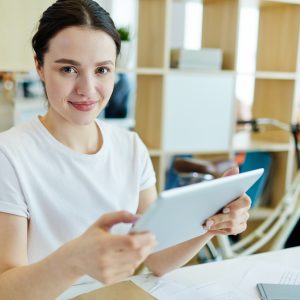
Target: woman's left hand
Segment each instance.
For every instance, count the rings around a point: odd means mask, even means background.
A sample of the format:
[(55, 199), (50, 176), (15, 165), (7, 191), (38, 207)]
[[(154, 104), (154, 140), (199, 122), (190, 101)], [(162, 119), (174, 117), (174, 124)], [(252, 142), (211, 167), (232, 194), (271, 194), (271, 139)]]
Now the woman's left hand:
[[(228, 235), (236, 235), (246, 230), (247, 226), (247, 221), (249, 217), (249, 211), (251, 204), (251, 198), (244, 193), (241, 197), (230, 203), (223, 209), (221, 213), (215, 215), (206, 220), (204, 228), (208, 230), (211, 234), (215, 235), (219, 234)], [(235, 167), (228, 170), (224, 173), (222, 177), (233, 175), (239, 173), (239, 168)]]
[(206, 221), (204, 228), (208, 230), (211, 234), (218, 235), (216, 234), (231, 235), (236, 235), (246, 230), (247, 226), (247, 221), (249, 217), (249, 213), (248, 211), (250, 207), (251, 203), (250, 197), (244, 194), (239, 198), (232, 202), (223, 209), (222, 212), (211, 217)]

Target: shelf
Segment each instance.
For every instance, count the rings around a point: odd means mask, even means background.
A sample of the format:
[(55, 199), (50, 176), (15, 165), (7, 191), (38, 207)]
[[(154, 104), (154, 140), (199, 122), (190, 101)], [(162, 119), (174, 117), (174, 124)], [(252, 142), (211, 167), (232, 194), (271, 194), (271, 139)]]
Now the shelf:
[(213, 75), (223, 75), (227, 74), (234, 75), (236, 74), (236, 72), (232, 70), (214, 70), (196, 69), (191, 69), (185, 68), (187, 69), (181, 69), (171, 68), (166, 72), (169, 74), (176, 74), (180, 73), (187, 74), (194, 74)]
[(251, 76), (256, 78), (257, 79), (271, 79), (280, 80), (295, 80), (299, 78), (299, 74), (295, 72), (284, 72), (266, 71), (258, 71), (254, 72), (237, 72), (237, 76)]
[(162, 75), (166, 73), (166, 70), (162, 68), (137, 68), (136, 71), (137, 74), (140, 75)]
[(193, 151), (175, 151), (177, 150), (172, 151), (168, 151), (156, 149), (149, 149), (150, 156), (156, 157), (157, 156), (165, 156), (184, 155), (208, 155), (208, 154), (213, 156), (214, 155), (222, 155), (227, 152), (222, 151), (218, 152), (214, 152), (210, 151), (209, 152)]
[(300, 4), (300, 0), (262, 0), (261, 3), (265, 3), (272, 4), (272, 2), (278, 4)]
[(187, 69), (166, 68), (167, 69), (161, 68), (133, 68), (129, 69), (117, 69), (116, 72), (119, 73), (135, 73), (139, 75), (162, 75), (178, 73), (189, 74), (207, 74), (212, 75), (210, 74), (219, 75), (229, 74), (234, 75), (236, 71), (230, 70), (216, 70), (196, 69), (191, 69), (185, 68)]
[(116, 71), (116, 73), (122, 74), (125, 73), (135, 73), (136, 71), (136, 69), (134, 68), (118, 68), (117, 66)]
[(258, 71), (253, 75), (258, 79), (267, 79), (286, 80), (296, 80), (299, 75), (297, 73), (291, 72), (274, 72), (262, 71)]
[(162, 155), (162, 151), (158, 149), (149, 149), (149, 153), (151, 157), (158, 157)]
[(141, 75), (162, 75), (166, 73), (166, 70), (162, 68), (117, 68), (116, 71), (116, 73), (131, 73)]
[(300, 4), (300, 0), (240, 0), (240, 7), (243, 8), (258, 8), (262, 6), (267, 6), (283, 4)]
[(300, 76), (299, 73), (293, 72), (282, 72), (268, 71), (246, 72), (237, 72), (233, 70), (220, 70), (192, 69), (187, 68), (185, 69), (167, 68), (169, 69), (157, 68), (133, 68), (127, 69), (121, 68), (117, 68), (115, 73), (135, 73), (141, 75), (162, 75), (175, 73), (194, 74), (192, 73), (199, 74), (212, 74), (219, 75), (230, 74), (240, 76), (252, 76), (258, 79), (267, 79), (290, 80), (294, 80), (299, 79)]
[(280, 152), (289, 151), (293, 149), (293, 144), (291, 143), (285, 143), (269, 142), (258, 140), (254, 140), (250, 132), (248, 132), (242, 131), (244, 132), (239, 132), (234, 134), (233, 141), (233, 150), (236, 151), (252, 151), (273, 152)]
[[(243, 7), (247, 6), (245, 7), (253, 6), (257, 7), (259, 5), (257, 4), (266, 3), (270, 3), (270, 5), (273, 1), (275, 3), (292, 4), (300, 4), (300, 0), (240, 0), (241, 4)], [(188, 0), (173, 0), (173, 2), (185, 2)], [(200, 0), (202, 2), (206, 0)]]

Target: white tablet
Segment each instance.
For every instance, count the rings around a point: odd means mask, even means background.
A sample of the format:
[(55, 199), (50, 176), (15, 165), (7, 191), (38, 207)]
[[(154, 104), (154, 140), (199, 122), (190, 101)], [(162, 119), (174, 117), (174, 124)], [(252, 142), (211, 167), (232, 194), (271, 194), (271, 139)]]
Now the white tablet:
[(190, 185), (162, 192), (158, 198), (136, 223), (131, 230), (131, 232), (136, 232), (151, 231), (156, 237), (158, 243), (153, 252), (155, 252), (199, 236), (205, 232), (201, 225), (211, 216), (215, 214), (230, 202), (239, 197), (251, 187), (259, 178), (263, 173), (264, 169), (258, 169), (252, 171), (208, 181)]

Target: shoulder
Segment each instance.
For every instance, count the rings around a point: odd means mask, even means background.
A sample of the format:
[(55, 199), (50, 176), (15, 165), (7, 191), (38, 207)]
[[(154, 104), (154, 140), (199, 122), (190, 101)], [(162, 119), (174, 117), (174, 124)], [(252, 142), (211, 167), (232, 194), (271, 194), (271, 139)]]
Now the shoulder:
[(0, 150), (4, 151), (6, 149), (10, 151), (12, 151), (17, 148), (22, 148), (25, 144), (29, 145), (32, 141), (34, 134), (35, 129), (34, 126), (34, 120), (25, 123), (11, 128), (8, 130), (0, 133)]

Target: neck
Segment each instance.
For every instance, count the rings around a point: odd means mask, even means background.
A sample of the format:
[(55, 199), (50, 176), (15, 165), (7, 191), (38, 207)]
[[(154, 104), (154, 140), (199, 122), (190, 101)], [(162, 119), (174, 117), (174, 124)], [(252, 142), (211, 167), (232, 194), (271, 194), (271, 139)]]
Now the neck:
[(50, 108), (45, 116), (40, 117), (40, 120), (53, 137), (66, 146), (78, 152), (86, 154), (93, 154), (99, 151), (102, 145), (103, 141), (101, 133), (95, 121), (89, 124), (85, 125), (79, 125), (71, 123), (60, 116), (54, 113)]

